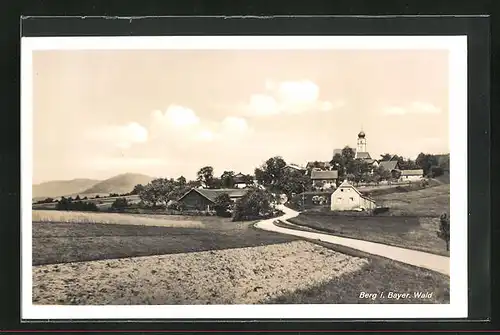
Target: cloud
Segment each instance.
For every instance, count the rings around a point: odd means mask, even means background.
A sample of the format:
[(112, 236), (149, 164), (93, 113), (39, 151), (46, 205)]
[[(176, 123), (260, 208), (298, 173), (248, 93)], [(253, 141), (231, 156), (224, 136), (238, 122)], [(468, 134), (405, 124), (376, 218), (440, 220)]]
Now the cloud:
[(94, 141), (107, 145), (113, 145), (119, 148), (125, 149), (130, 147), (136, 143), (143, 143), (147, 141), (149, 136), (148, 130), (141, 125), (135, 122), (132, 122), (125, 125), (112, 125), (94, 128), (87, 132), (86, 137), (87, 140)]
[(199, 124), (201, 119), (196, 115), (194, 111), (186, 107), (181, 106), (177, 105), (170, 105), (165, 112), (158, 110), (153, 111), (152, 117), (154, 122), (161, 125), (166, 125), (170, 127), (183, 128)]
[(244, 107), (246, 114), (253, 116), (266, 116), (282, 114), (299, 114), (312, 111), (322, 111), (324, 112), (343, 107), (346, 103), (341, 101), (333, 102), (320, 100), (320, 88), (313, 82), (308, 80), (275, 82), (267, 79), (264, 86), (266, 92), (251, 95), (248, 104)]
[(441, 109), (429, 103), (416, 101), (411, 103), (407, 106), (402, 107), (400, 106), (392, 106), (386, 107), (383, 111), (384, 114), (389, 115), (396, 115), (419, 114), (436, 114), (441, 113)]
[(246, 119), (240, 117), (230, 116), (220, 121), (211, 121), (203, 120), (191, 109), (187, 107), (176, 105), (172, 105), (164, 112), (157, 110), (153, 111), (151, 117), (151, 130), (153, 139), (169, 140), (169, 146), (185, 147), (190, 145), (189, 142), (210, 142), (224, 139), (227, 136), (241, 135), (247, 132), (249, 129)]
[(413, 113), (428, 114), (437, 114), (441, 112), (441, 109), (437, 107), (432, 104), (423, 102), (413, 102), (410, 107), (410, 111)]

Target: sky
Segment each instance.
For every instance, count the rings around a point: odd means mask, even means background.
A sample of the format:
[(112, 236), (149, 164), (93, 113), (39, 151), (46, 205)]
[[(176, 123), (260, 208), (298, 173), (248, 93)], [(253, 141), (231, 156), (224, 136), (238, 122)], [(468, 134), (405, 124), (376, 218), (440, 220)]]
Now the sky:
[(357, 135), (361, 129), (366, 133), (367, 150), (374, 159), (385, 153), (399, 154), (414, 159), (418, 153), (449, 153), (448, 86), (448, 52), (439, 50), (113, 50), (50, 50), (33, 52), (33, 183), (78, 178), (105, 179), (121, 173), (141, 173), (155, 177), (177, 178), (182, 175), (189, 179), (195, 178), (197, 171), (204, 166), (213, 166), (216, 176), (227, 170), (249, 174), (269, 157), (281, 156), (289, 163), (304, 165), (309, 161), (330, 161), (335, 148), (356, 147)]

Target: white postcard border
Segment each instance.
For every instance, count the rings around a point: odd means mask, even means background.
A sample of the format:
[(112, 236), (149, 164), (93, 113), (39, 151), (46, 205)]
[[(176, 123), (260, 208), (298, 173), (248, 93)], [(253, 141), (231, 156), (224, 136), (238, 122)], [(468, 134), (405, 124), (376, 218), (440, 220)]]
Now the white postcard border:
[[(467, 36), (186, 36), (165, 37), (30, 37), (21, 39), (21, 229), (22, 274), (21, 315), (23, 320), (44, 319), (177, 319), (291, 319), (316, 319), (320, 318), (337, 319), (448, 318), (467, 318), (468, 307), (467, 230), (468, 223), (467, 185)], [(450, 216), (453, 223), (450, 234), (450, 304), (442, 305), (403, 304), (287, 305), (186, 305), (140, 306), (45, 306), (32, 304), (32, 156), (32, 141), (33, 83), (32, 52), (39, 50), (187, 50), (221, 50), (225, 49), (266, 50), (314, 49), (373, 50), (381, 49), (402, 50), (437, 49), (449, 51), (449, 66), (450, 164), (452, 168), (450, 172)]]

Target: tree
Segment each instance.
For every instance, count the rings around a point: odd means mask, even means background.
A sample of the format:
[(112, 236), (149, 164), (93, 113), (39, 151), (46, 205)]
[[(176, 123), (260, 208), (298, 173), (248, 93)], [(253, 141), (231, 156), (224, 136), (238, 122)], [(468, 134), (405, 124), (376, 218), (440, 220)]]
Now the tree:
[(207, 187), (210, 189), (220, 189), (221, 187), (221, 179), (217, 177), (214, 177), (212, 180), (211, 184)]
[(202, 168), (197, 172), (197, 180), (205, 187), (209, 188), (213, 186), (213, 181), (214, 177), (213, 172), (213, 167), (210, 166), (206, 166)]
[(449, 251), (450, 230), (450, 221), (448, 216), (445, 212), (440, 217), (440, 225), (438, 233), (437, 231), (437, 236), (442, 239), (446, 242), (446, 250)]
[(311, 180), (309, 176), (307, 176), (300, 172), (295, 170), (285, 170), (283, 174), (276, 185), (276, 190), (282, 193), (286, 194), (287, 197), (290, 197), (294, 193), (298, 194), (306, 191), (310, 189), (311, 185)]
[(269, 191), (265, 190), (256, 189), (252, 189), (241, 198), (236, 201), (234, 208), (233, 217), (233, 221), (239, 221), (252, 220), (272, 215), (274, 209), (272, 204), (274, 199), (272, 195)]
[(176, 188), (175, 181), (172, 179), (159, 178), (151, 181), (151, 182), (144, 186), (144, 188), (139, 195), (140, 199), (145, 203), (154, 207), (160, 204), (165, 205), (170, 198), (173, 192)]
[(420, 153), (417, 157), (415, 162), (423, 171), (425, 176), (429, 175), (432, 166), (437, 166), (438, 164), (438, 160), (436, 156), (429, 154)]
[(187, 182), (185, 177), (183, 176), (179, 176), (181, 177), (177, 178), (176, 182), (178, 186), (182, 188), (185, 187)]
[(80, 201), (81, 199), (79, 195), (77, 195), (75, 199), (75, 201)]
[(128, 207), (129, 205), (127, 199), (122, 197), (123, 198), (119, 198), (115, 199), (111, 206), (112, 209), (114, 210), (118, 210), (120, 211)]
[(275, 156), (270, 158), (263, 164), (258, 168), (255, 169), (255, 176), (258, 182), (262, 185), (271, 189), (271, 190), (275, 190), (277, 184), (279, 183), (285, 172), (286, 163), (283, 158), (279, 156)]
[(338, 171), (338, 179), (340, 179), (340, 180), (345, 178), (346, 171), (345, 166), (345, 161), (344, 157), (340, 154), (335, 154), (329, 164), (333, 167), (331, 168)]
[(233, 188), (234, 186), (234, 177), (235, 173), (232, 171), (224, 171), (220, 177), (221, 183), (221, 187), (224, 188)]
[(232, 202), (228, 194), (224, 193), (219, 195), (215, 198), (215, 209), (217, 216), (225, 217), (229, 217), (231, 216), (230, 209)]
[(144, 185), (140, 184), (136, 184), (138, 185), (135, 185), (133, 189), (130, 193), (132, 195), (136, 195), (140, 194), (143, 189), (144, 189)]

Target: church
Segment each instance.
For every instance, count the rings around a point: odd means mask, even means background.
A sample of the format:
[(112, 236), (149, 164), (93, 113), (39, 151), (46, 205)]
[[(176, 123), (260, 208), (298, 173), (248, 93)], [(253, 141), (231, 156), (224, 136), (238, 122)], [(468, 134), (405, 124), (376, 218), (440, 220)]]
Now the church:
[[(366, 135), (365, 133), (362, 129), (358, 134), (357, 143), (356, 148), (352, 148), (355, 154), (355, 159), (363, 160), (365, 162), (369, 164), (374, 168), (378, 166), (378, 161), (371, 158), (370, 154), (367, 150), (367, 144)], [(333, 155), (340, 154), (341, 156), (342, 152), (342, 149), (335, 149), (333, 153)]]

